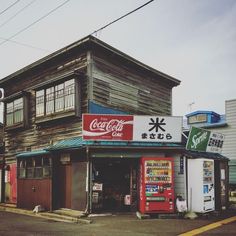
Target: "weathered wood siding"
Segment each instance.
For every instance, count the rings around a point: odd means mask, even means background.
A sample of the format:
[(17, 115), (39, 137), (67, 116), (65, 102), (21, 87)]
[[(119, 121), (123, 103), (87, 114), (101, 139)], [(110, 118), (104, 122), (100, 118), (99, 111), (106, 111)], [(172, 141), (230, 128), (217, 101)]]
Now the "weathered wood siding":
[(130, 67), (125, 64), (119, 64), (111, 59), (107, 60), (102, 59), (102, 55), (93, 55), (93, 95), (94, 102), (104, 106), (109, 106), (109, 107), (125, 111), (128, 113), (133, 114), (171, 115), (172, 107), (172, 87), (166, 83), (160, 78), (149, 73), (145, 73), (139, 69)]
[[(35, 124), (36, 111), (35, 96), (35, 91), (34, 87), (41, 83), (52, 79), (58, 76), (63, 75), (71, 71), (77, 71), (85, 75), (87, 66), (87, 54), (83, 54), (78, 57), (71, 58), (65, 61), (59, 62), (56, 65), (49, 68), (42, 68), (38, 73), (30, 74), (26, 77), (21, 77), (14, 81), (14, 83), (10, 83), (4, 88), (6, 98), (18, 92), (23, 90), (29, 93), (29, 126), (24, 129), (17, 129), (5, 131), (5, 153), (6, 161), (10, 163), (15, 161), (15, 154), (18, 152), (28, 151), (32, 149), (37, 149), (44, 148), (60, 140), (81, 135), (81, 117), (68, 117), (64, 119), (60, 119), (46, 123)], [(88, 107), (87, 90), (87, 80), (86, 76), (80, 75), (79, 79), (81, 86), (81, 97), (83, 98), (81, 102), (81, 108), (82, 112), (87, 112)]]

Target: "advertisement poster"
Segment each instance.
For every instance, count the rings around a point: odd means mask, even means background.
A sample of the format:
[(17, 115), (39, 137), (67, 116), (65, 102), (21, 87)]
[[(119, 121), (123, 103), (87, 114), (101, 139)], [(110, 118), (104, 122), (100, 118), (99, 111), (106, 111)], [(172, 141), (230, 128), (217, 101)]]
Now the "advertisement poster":
[(189, 134), (187, 143), (186, 148), (187, 150), (200, 151), (206, 152), (221, 153), (224, 141), (224, 135), (219, 133), (215, 133), (208, 130), (203, 129), (195, 127), (191, 127), (190, 133)]
[(118, 141), (157, 142), (181, 142), (182, 128), (182, 117), (175, 117), (153, 116), (143, 116), (121, 115), (89, 114), (83, 114), (83, 140), (97, 140), (104, 141), (102, 140)]

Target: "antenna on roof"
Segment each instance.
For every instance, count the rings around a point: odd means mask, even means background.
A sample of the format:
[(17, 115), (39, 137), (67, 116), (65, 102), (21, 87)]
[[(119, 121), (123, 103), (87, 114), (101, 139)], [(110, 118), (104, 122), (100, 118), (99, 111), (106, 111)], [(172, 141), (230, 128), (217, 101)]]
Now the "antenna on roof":
[(189, 108), (189, 112), (192, 112), (192, 106), (196, 103), (194, 101), (188, 104)]

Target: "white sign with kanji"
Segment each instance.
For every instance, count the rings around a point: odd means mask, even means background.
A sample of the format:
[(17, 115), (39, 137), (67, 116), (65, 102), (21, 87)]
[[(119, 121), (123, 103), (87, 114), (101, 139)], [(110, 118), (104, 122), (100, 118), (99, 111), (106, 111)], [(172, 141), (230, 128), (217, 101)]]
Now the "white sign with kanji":
[(137, 141), (158, 142), (181, 142), (182, 128), (182, 117), (176, 117), (170, 116), (172, 117), (164, 116), (134, 116), (133, 127), (133, 141)]

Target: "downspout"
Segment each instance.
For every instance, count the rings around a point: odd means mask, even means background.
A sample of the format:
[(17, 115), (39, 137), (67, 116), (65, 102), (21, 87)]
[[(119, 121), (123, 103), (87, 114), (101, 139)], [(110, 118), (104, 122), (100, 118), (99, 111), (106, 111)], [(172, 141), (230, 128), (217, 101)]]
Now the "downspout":
[(86, 152), (87, 168), (87, 174), (86, 183), (87, 199), (85, 213), (87, 214), (91, 213), (91, 206), (92, 208), (91, 203), (91, 166), (89, 154), (90, 154), (89, 152), (89, 148), (90, 147), (86, 146)]

